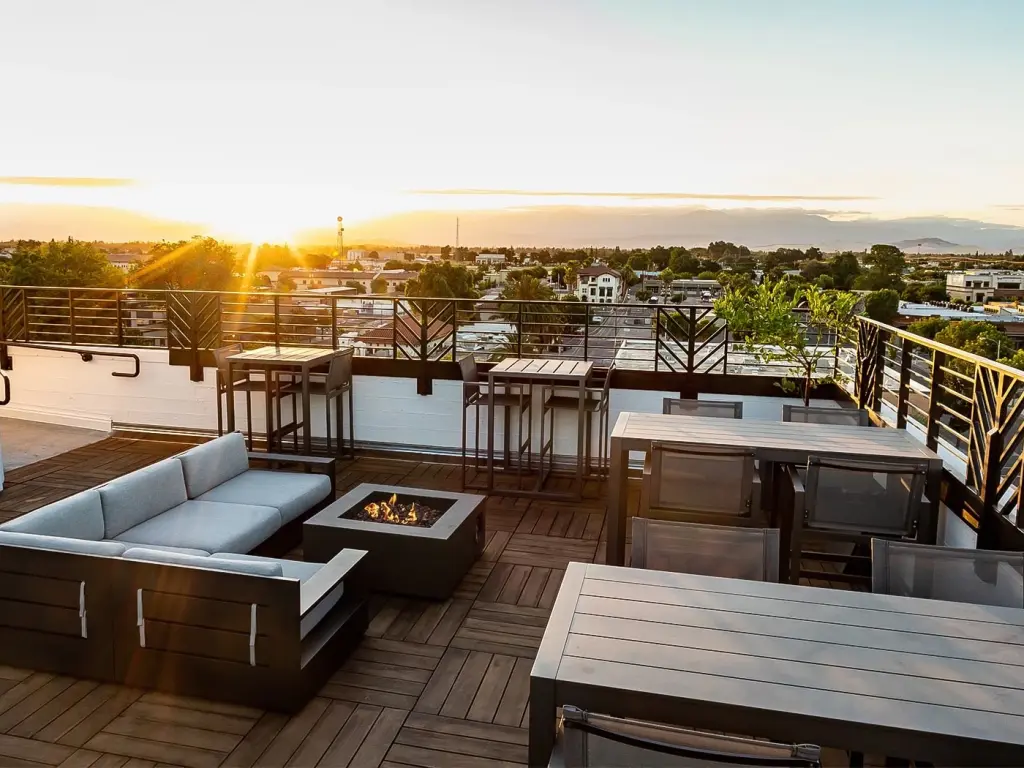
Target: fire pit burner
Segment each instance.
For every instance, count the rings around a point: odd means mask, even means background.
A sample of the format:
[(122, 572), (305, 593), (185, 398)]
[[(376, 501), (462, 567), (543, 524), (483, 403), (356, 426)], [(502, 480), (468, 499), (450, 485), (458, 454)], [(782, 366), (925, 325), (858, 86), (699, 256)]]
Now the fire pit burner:
[(389, 497), (368, 502), (362, 507), (355, 507), (344, 513), (343, 517), (355, 520), (430, 528), (445, 512), (439, 510), (413, 499), (409, 499), (394, 493)]

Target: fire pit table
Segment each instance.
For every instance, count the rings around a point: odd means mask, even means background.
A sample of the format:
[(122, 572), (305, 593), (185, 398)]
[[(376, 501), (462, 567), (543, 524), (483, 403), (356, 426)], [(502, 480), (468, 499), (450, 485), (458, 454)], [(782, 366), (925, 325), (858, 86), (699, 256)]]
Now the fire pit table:
[(485, 496), (375, 484), (360, 484), (303, 524), (303, 553), (307, 561), (326, 562), (344, 548), (358, 548), (370, 552), (364, 560), (364, 573), (372, 590), (435, 599), (447, 599), (482, 551), (484, 540), (484, 517), (481, 505)]

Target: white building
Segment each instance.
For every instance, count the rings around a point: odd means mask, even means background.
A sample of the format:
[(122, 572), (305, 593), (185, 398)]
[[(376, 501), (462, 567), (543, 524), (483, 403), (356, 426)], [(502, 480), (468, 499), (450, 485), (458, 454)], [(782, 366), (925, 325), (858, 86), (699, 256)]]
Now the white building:
[(348, 249), (345, 254), (345, 261), (351, 263), (365, 261), (368, 257), (368, 251), (361, 249)]
[(387, 282), (387, 292), (405, 295), (405, 286), (408, 281), (415, 279), (419, 276), (419, 272), (414, 270), (382, 270), (374, 278), (384, 278)]
[(370, 284), (375, 275), (371, 272), (334, 270), (288, 270), (279, 274), (278, 281), (285, 276), (291, 279), (297, 291), (305, 291), (318, 288), (342, 287), (351, 282), (358, 283), (366, 294), (370, 292)]
[(108, 253), (107, 258), (110, 264), (114, 267), (126, 273), (135, 268), (135, 266), (143, 261), (145, 257), (135, 253), (127, 252), (121, 252), (117, 253)]
[(481, 253), (476, 256), (475, 261), (476, 264), (498, 265), (503, 265), (506, 261), (506, 256), (502, 253)]
[(958, 299), (974, 303), (984, 303), (988, 301), (1024, 299), (1024, 271), (996, 270), (968, 270), (961, 272), (952, 272), (947, 274), (946, 281), (947, 292), (952, 300)]
[(593, 303), (615, 303), (622, 299), (625, 286), (620, 274), (606, 265), (595, 265), (579, 271), (576, 292), (581, 301)]

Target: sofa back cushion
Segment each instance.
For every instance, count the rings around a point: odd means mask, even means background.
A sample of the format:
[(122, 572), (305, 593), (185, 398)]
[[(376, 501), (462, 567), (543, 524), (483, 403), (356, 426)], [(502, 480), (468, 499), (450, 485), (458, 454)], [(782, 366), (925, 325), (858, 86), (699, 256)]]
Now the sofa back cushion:
[(0, 526), (0, 530), (86, 540), (98, 541), (104, 538), (105, 527), (99, 491), (90, 489), (50, 504), (6, 523)]
[(138, 470), (112, 481), (99, 489), (105, 526), (104, 538), (111, 539), (169, 509), (187, 501), (187, 496), (181, 462), (175, 457), (168, 459)]
[(248, 455), (244, 438), (240, 432), (234, 432), (195, 447), (178, 456), (182, 464), (188, 497), (193, 500), (219, 485), (248, 470)]
[(275, 577), (282, 576), (281, 564), (246, 560), (236, 560), (216, 559), (158, 550), (152, 550), (144, 548), (130, 548), (123, 554), (124, 559), (211, 569), (234, 572), (258, 576)]
[(0, 545), (7, 545), (76, 553), (116, 557), (122, 556), (126, 549), (125, 545), (119, 542), (105, 541), (96, 541), (64, 537), (6, 531), (0, 531)]

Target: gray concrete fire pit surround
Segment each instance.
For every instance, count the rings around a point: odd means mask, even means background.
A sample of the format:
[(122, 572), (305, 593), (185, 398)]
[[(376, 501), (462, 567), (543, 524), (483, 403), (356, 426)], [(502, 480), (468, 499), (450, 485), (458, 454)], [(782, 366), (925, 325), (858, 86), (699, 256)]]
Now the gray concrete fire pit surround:
[[(482, 504), (485, 496), (387, 485), (360, 484), (305, 522), (303, 526), (303, 553), (306, 561), (327, 562), (344, 548), (367, 549), (363, 571), (369, 590), (442, 600), (449, 597), (483, 549), (485, 528)], [(396, 493), (400, 501), (413, 501), (444, 512), (432, 526), (427, 527), (351, 519), (344, 516), (349, 510), (361, 508)]]

